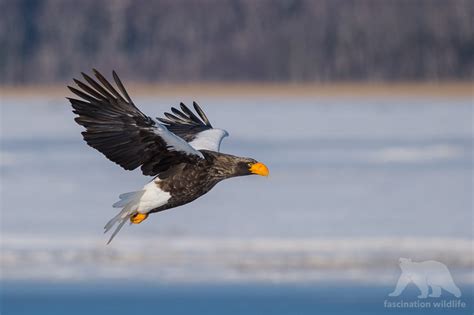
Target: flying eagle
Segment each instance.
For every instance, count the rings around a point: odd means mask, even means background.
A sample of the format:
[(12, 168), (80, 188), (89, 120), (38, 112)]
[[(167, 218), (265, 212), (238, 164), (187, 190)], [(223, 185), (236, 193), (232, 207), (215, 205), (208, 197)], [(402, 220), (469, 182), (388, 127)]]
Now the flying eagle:
[(114, 225), (118, 224), (107, 243), (109, 243), (127, 221), (137, 225), (146, 219), (150, 213), (158, 212), (186, 204), (205, 194), (219, 182), (227, 178), (255, 174), (265, 176), (269, 174), (268, 168), (263, 164), (251, 158), (239, 157), (219, 152), (221, 140), (229, 134), (225, 130), (213, 128), (208, 118), (197, 103), (192, 103), (196, 114), (181, 102), (181, 110), (171, 107), (171, 113), (166, 112), (163, 118), (154, 119), (141, 112), (134, 104), (114, 70), (113, 77), (118, 90), (111, 85), (103, 75), (94, 69), (96, 80), (82, 72), (83, 79), (89, 84), (73, 79), (79, 88), (67, 87), (80, 99), (68, 98), (76, 115), (75, 121), (86, 129), (82, 133), (84, 139), (89, 145), (126, 170), (133, 170), (141, 166), (142, 174), (155, 177), (140, 190), (122, 194), (113, 207), (123, 209), (104, 226), (105, 232), (109, 231)]

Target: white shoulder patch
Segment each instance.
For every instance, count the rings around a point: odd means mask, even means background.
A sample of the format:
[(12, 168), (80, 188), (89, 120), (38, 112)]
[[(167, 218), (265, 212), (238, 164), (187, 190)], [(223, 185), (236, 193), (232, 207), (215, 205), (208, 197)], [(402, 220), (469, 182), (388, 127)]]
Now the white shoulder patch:
[(214, 129), (209, 129), (201, 132), (196, 135), (195, 139), (188, 143), (196, 150), (209, 150), (218, 152), (223, 138), (229, 135), (227, 131), (222, 129), (216, 129), (212, 128)]
[(166, 127), (155, 120), (156, 125), (155, 132), (158, 135), (163, 139), (170, 149), (183, 152), (189, 155), (196, 155), (203, 159), (204, 157), (201, 152), (198, 151), (183, 139), (170, 132)]

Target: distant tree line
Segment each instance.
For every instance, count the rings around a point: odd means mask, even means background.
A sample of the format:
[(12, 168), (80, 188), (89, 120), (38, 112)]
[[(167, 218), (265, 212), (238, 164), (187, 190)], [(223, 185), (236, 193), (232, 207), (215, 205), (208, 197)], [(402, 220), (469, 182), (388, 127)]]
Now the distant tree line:
[(62, 82), (82, 71), (95, 67), (107, 72), (116, 68), (127, 80), (144, 81), (311, 81), (324, 82), (329, 81), (472, 80), (474, 71), (474, 0), (403, 0), (391, 1), (369, 0), (143, 0), (0, 0), (0, 84), (29, 84)]

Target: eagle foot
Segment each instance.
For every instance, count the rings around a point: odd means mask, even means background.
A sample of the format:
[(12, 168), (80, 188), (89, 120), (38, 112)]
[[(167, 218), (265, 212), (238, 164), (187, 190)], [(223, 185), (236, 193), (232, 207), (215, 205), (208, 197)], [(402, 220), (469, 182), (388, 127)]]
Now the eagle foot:
[(145, 220), (148, 216), (148, 214), (138, 213), (137, 213), (130, 217), (130, 222), (134, 224), (138, 224)]

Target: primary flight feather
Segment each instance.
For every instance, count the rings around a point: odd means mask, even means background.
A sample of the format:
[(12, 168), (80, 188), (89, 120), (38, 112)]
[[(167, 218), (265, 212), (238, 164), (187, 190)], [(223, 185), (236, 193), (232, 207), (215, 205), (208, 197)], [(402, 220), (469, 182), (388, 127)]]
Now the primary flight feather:
[(101, 74), (94, 69), (95, 79), (83, 73), (84, 82), (74, 79), (78, 88), (67, 86), (78, 98), (68, 98), (76, 115), (75, 121), (86, 129), (82, 134), (87, 144), (101, 152), (110, 160), (127, 170), (133, 170), (140, 167), (143, 174), (155, 177), (140, 190), (119, 195), (120, 200), (112, 206), (123, 209), (105, 225), (105, 233), (118, 224), (108, 242), (110, 242), (128, 220), (136, 225), (146, 219), (149, 214), (184, 205), (205, 194), (219, 182), (228, 178), (254, 174), (267, 176), (269, 172), (265, 165), (253, 159), (235, 156), (219, 152), (221, 140), (229, 134), (225, 130), (213, 128), (205, 113), (195, 101), (193, 104), (194, 112), (184, 104), (180, 103), (180, 109), (172, 107), (170, 113), (165, 113), (165, 118), (153, 119), (144, 114), (136, 107), (118, 76), (114, 71), (113, 76), (117, 89)]

